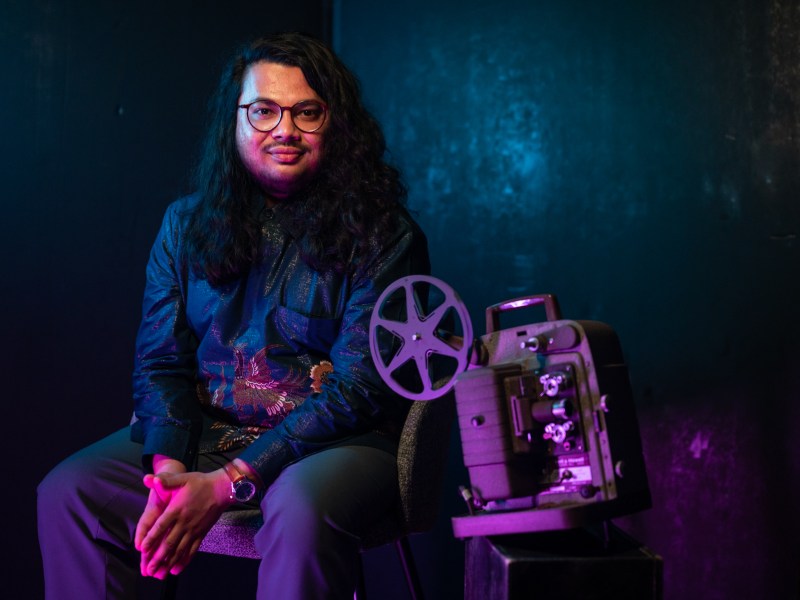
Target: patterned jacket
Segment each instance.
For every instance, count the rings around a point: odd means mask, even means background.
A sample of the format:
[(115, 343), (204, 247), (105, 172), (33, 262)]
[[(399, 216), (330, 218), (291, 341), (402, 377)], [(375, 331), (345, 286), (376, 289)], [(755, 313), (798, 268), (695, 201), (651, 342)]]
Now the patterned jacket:
[(223, 451), (246, 446), (240, 457), (251, 465), (268, 486), (286, 465), (310, 453), (342, 441), (373, 432), (397, 436), (409, 404), (392, 393), (381, 380), (373, 364), (369, 348), (369, 321), (374, 304), (384, 289), (399, 277), (430, 272), (425, 235), (403, 210), (395, 236), (352, 275), (315, 271), (301, 260), (294, 236), (281, 221), (280, 211), (264, 210), (264, 259), (236, 282), (214, 288), (193, 274), (179, 251), (190, 211), (198, 199), (190, 195), (169, 206), (147, 264), (142, 320), (137, 339), (133, 385), (136, 420), (132, 428), (132, 439), (143, 444), (143, 460), (147, 470), (155, 453), (179, 459), (191, 470), (198, 452)]

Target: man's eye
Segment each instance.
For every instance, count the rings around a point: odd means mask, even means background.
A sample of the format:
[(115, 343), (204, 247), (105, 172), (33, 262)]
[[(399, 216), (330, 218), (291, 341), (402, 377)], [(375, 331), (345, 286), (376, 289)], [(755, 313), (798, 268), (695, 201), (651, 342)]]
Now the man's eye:
[(317, 106), (306, 106), (298, 110), (294, 114), (295, 117), (304, 120), (316, 120), (320, 118), (323, 113), (322, 107)]
[(266, 119), (273, 118), (277, 115), (277, 111), (273, 107), (262, 105), (253, 105), (251, 108), (251, 116), (252, 116), (258, 119)]

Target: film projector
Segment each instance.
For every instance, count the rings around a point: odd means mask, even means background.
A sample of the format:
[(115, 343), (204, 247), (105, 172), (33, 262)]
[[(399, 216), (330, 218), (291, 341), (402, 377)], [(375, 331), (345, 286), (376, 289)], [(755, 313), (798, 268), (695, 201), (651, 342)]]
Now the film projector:
[[(370, 323), (370, 347), (378, 372), (391, 389), (410, 400), (432, 401), (454, 389), (464, 461), (471, 485), (461, 489), (469, 510), (467, 514), (451, 519), (455, 536), (460, 538), (576, 528), (649, 508), (651, 500), (628, 373), (616, 332), (603, 322), (563, 320), (555, 295), (534, 295), (506, 301), (486, 308), (486, 334), (474, 340), (468, 311), (455, 292), (443, 281), (427, 276), (411, 276), (394, 281), (379, 298)], [(547, 321), (500, 329), (501, 314), (542, 305)]]

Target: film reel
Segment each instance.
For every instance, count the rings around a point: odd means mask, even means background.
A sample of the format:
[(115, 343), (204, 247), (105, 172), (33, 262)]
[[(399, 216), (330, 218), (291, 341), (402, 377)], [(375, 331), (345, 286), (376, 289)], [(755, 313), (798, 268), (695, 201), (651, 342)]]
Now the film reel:
[(431, 276), (418, 275), (399, 279), (386, 288), (378, 299), (370, 321), (370, 347), (374, 363), (382, 379), (393, 391), (411, 400), (433, 400), (446, 394), (455, 384), (457, 376), (466, 370), (472, 339), (472, 327), (467, 309), (454, 290), (444, 282)]

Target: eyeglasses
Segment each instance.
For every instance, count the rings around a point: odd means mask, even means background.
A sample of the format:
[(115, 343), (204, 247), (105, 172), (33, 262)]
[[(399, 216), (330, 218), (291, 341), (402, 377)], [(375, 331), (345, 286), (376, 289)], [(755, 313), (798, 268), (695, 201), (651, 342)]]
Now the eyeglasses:
[(248, 104), (239, 105), (238, 108), (247, 110), (247, 120), (252, 127), (261, 132), (269, 132), (279, 125), (285, 110), (289, 113), (294, 124), (299, 130), (309, 134), (321, 128), (325, 121), (327, 112), (327, 107), (324, 103), (314, 100), (301, 101), (290, 107), (286, 106), (281, 106), (274, 102), (266, 100), (259, 100)]

